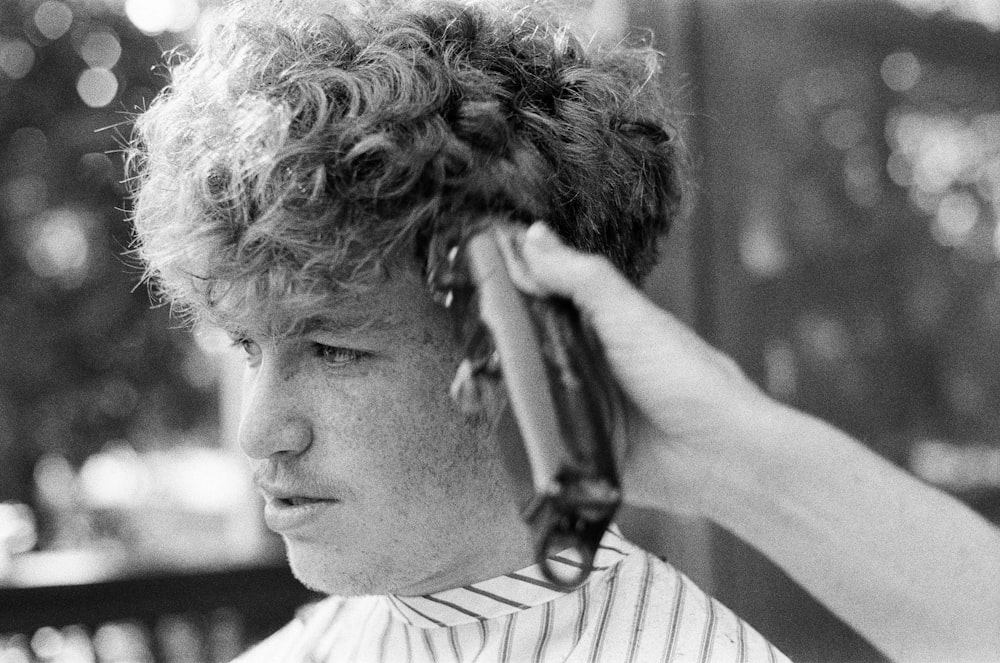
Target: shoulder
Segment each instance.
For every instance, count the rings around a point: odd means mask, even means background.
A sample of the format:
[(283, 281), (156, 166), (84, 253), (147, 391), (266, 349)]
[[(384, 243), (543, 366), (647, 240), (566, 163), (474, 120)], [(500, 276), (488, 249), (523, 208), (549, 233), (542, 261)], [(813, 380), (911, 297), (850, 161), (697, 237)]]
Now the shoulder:
[(329, 597), (318, 602), (309, 604), (301, 608), (289, 623), (233, 660), (232, 663), (272, 663), (279, 660), (296, 660), (296, 652), (304, 653), (314, 646), (317, 638), (322, 635), (353, 601), (342, 597)]
[(265, 663), (271, 661), (281, 660), (283, 654), (290, 649), (300, 631), (301, 624), (293, 620), (276, 632), (251, 648), (232, 661), (232, 663)]
[(632, 649), (620, 652), (627, 657), (643, 654), (631, 660), (654, 660), (646, 657), (669, 655), (671, 660), (720, 662), (734, 661), (787, 663), (787, 659), (754, 628), (721, 603), (710, 596), (672, 565), (625, 540), (618, 543), (627, 556), (617, 568), (604, 597), (595, 597), (610, 608), (609, 627), (620, 632), (614, 639), (623, 639)]

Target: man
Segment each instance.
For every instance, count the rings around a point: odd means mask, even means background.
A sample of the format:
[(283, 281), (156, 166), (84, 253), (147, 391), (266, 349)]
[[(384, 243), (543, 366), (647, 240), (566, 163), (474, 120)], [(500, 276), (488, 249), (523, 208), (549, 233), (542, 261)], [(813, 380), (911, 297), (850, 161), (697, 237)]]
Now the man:
[(235, 4), (193, 56), (174, 68), (170, 87), (138, 121), (133, 152), (137, 247), (162, 295), (183, 313), (224, 327), (247, 355), (247, 390), (240, 437), (265, 500), (265, 522), (284, 537), (292, 570), (304, 584), (332, 595), (248, 654), (246, 661), (484, 661), (748, 661), (785, 660), (759, 634), (668, 566), (609, 531), (587, 581), (571, 591), (549, 584), (534, 564), (531, 536), (518, 513), (514, 485), (499, 458), (500, 437), (515, 434), (502, 400), (489, 398), (481, 418), (463, 417), (447, 392), (462, 355), (447, 312), (427, 293), (420, 256), (428, 234), (472, 222), (486, 212), (500, 212), (524, 224), (541, 217), (577, 247), (605, 255), (635, 283), (653, 264), (656, 239), (668, 226), (679, 200), (678, 156), (653, 79), (656, 57), (649, 49), (587, 49), (564, 29), (511, 8), (451, 4), (310, 2), (289, 1)]

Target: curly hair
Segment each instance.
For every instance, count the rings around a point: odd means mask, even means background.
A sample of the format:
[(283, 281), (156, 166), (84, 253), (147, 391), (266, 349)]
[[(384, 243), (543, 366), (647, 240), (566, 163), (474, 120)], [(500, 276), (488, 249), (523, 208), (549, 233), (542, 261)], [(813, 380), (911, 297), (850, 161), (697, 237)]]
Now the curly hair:
[(437, 0), (253, 0), (230, 5), (214, 30), (190, 56), (173, 65), (171, 83), (137, 120), (128, 153), (136, 250), (158, 295), (187, 315), (221, 324), (239, 319), (246, 310), (281, 311), (285, 333), (359, 289), (378, 282), (400, 256), (414, 258), (419, 236), (438, 224), (463, 223), (488, 210), (526, 221), (542, 218), (577, 248), (604, 254), (636, 283), (654, 264), (657, 238), (667, 230), (680, 198), (679, 151), (656, 75), (659, 55), (650, 48), (585, 46), (566, 29), (525, 9)]

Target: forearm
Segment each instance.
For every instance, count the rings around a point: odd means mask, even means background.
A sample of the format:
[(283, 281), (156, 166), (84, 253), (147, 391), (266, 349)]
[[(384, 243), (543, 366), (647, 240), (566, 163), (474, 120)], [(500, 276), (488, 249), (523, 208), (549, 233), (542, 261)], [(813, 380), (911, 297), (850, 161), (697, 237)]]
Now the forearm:
[(998, 530), (958, 501), (926, 485), (881, 458), (840, 431), (812, 417), (773, 403), (740, 432), (744, 439), (753, 434), (756, 443), (734, 445), (738, 454), (718, 471), (725, 494), (720, 491), (710, 502), (710, 514), (717, 522), (764, 553), (841, 618), (896, 661), (987, 661), (1000, 657), (1000, 536)]
[(626, 495), (634, 504), (708, 516), (763, 552), (855, 629), (896, 661), (996, 661), (1000, 652), (1000, 535), (995, 528), (957, 501), (911, 477), (829, 425), (784, 406), (761, 394), (732, 362), (634, 290), (605, 260), (583, 255), (562, 245), (541, 223), (525, 232), (520, 252), (510, 251), (511, 276), (525, 292), (552, 293), (571, 298), (600, 335), (616, 377), (629, 397), (629, 447), (622, 464)]

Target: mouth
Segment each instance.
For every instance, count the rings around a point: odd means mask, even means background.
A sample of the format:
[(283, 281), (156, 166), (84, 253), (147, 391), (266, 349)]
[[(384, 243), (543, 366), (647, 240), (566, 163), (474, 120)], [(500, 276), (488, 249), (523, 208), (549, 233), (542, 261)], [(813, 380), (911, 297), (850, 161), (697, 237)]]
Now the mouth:
[(272, 501), (281, 507), (296, 507), (305, 506), (318, 503), (335, 501), (336, 500), (304, 497), (272, 497)]
[(294, 530), (301, 531), (305, 529), (311, 530), (321, 525), (333, 513), (330, 509), (335, 509), (340, 502), (336, 499), (285, 495), (281, 496), (265, 493), (264, 520), (268, 527), (274, 531), (284, 533), (290, 532)]

